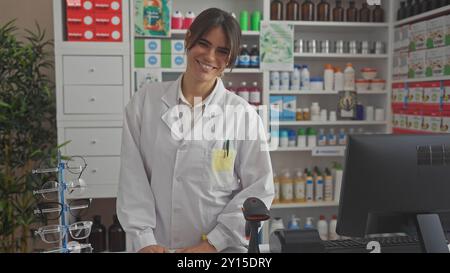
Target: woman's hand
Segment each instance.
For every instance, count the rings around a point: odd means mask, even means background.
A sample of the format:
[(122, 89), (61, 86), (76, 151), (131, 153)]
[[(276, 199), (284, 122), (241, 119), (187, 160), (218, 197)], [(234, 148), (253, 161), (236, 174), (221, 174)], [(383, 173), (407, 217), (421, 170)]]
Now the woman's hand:
[(168, 249), (164, 247), (157, 245), (152, 245), (145, 247), (139, 250), (138, 253), (169, 253)]
[(202, 241), (201, 243), (195, 246), (190, 247), (176, 250), (176, 253), (217, 253), (217, 252), (216, 248), (207, 241)]

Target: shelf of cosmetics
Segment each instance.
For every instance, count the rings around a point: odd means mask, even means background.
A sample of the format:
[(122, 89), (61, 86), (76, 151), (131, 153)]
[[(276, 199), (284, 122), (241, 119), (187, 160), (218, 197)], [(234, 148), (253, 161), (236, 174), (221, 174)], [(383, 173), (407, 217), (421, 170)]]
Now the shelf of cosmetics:
[(332, 1), (322, 0), (316, 5), (312, 0), (305, 0), (300, 5), (300, 1), (294, 0), (290, 0), (285, 4), (280, 0), (273, 0), (270, 4), (270, 20), (309, 21), (323, 21), (346, 22), (385, 22), (384, 9), (378, 4), (373, 8), (369, 7), (366, 1), (362, 2), (361, 8), (356, 7), (355, 1), (350, 0), (347, 8), (342, 6), (342, 1), (336, 0), (333, 9), (330, 3)]
[(350, 54), (354, 55), (358, 54), (365, 55), (371, 54), (375, 54), (379, 55), (386, 54), (386, 47), (384, 42), (380, 41), (370, 41), (366, 40), (362, 41), (354, 40), (350, 41), (340, 40), (335, 41), (331, 40), (308, 40), (298, 39), (294, 41), (294, 53), (297, 53), (301, 58), (301, 54), (305, 53), (316, 54), (322, 53), (323, 54)]
[[(269, 228), (268, 235), (272, 234), (276, 230), (280, 229), (297, 230), (303, 229), (306, 230), (311, 229), (317, 229), (321, 240), (325, 241), (330, 240), (337, 240), (344, 239), (336, 233), (337, 217), (336, 215), (332, 215), (328, 221), (325, 215), (320, 215), (318, 220), (315, 221), (314, 217), (306, 217), (302, 227), (302, 222), (300, 218), (293, 214), (287, 222), (287, 228), (284, 223), (284, 219), (280, 217), (276, 217), (268, 221), (267, 226), (262, 228)], [(265, 241), (265, 238), (261, 238), (261, 240)]]
[(90, 234), (88, 238), (80, 240), (76, 240), (80, 243), (89, 243), (92, 247), (94, 252), (122, 252), (126, 251), (126, 234), (121, 226), (116, 214), (113, 214), (113, 221), (112, 225), (107, 228), (102, 224), (100, 215), (93, 216), (93, 222)]
[(329, 64), (325, 64), (324, 69), (323, 76), (311, 77), (308, 65), (294, 65), (293, 71), (270, 71), (270, 91), (284, 91), (288, 90), (297, 91), (332, 91), (349, 90), (366, 91), (370, 90), (375, 91), (381, 91), (385, 89), (386, 81), (383, 79), (377, 79), (377, 68), (365, 67), (360, 70), (361, 78), (356, 79), (356, 72), (351, 63), (348, 63), (343, 72), (340, 67)]
[(428, 111), (450, 111), (450, 80), (446, 81), (435, 81), (425, 82), (403, 83), (396, 83), (392, 84), (392, 91), (391, 100), (393, 110)]
[(433, 10), (438, 9), (445, 6), (450, 5), (450, 0), (415, 0), (413, 3), (413, 0), (408, 0), (406, 1), (401, 1), (400, 6), (397, 10), (397, 19), (398, 21), (427, 12)]
[(312, 203), (331, 202), (339, 199), (342, 177), (342, 170), (339, 168), (334, 168), (332, 172), (328, 167), (322, 171), (317, 166), (310, 170), (307, 167), (303, 172), (299, 169), (295, 171), (293, 176), (289, 169), (284, 169), (278, 174), (274, 173), (274, 184), (275, 194), (273, 204), (287, 204), (296, 203), (300, 204), (305, 203)]
[(298, 148), (308, 150), (312, 150), (319, 147), (327, 146), (335, 149), (335, 154), (333, 154), (331, 150), (327, 149), (327, 152), (331, 155), (343, 155), (344, 150), (347, 143), (348, 135), (357, 134), (364, 134), (365, 132), (363, 128), (358, 128), (357, 131), (353, 128), (349, 128), (348, 131), (344, 128), (336, 129), (338, 128), (331, 128), (327, 130), (323, 128), (316, 129), (314, 128), (299, 128), (298, 130), (288, 129), (281, 129), (278, 131), (271, 131), (270, 138), (270, 146), (275, 149), (277, 149), (277, 147), (282, 150), (288, 148)]

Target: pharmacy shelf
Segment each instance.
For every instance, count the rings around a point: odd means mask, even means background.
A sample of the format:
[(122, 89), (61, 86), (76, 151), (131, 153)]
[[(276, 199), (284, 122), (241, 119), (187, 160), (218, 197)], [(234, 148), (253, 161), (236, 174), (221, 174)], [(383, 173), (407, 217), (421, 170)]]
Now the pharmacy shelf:
[(274, 153), (277, 152), (311, 152), (312, 157), (344, 157), (346, 148), (345, 146), (319, 146), (315, 147), (291, 147), (279, 148), (269, 151)]
[(272, 126), (277, 126), (275, 125), (282, 126), (336, 126), (349, 125), (349, 126), (353, 125), (357, 126), (358, 125), (386, 125), (389, 123), (386, 121), (354, 121), (350, 120), (348, 121), (332, 121), (334, 122), (329, 121), (325, 122), (321, 121), (290, 121), (270, 122), (271, 127)]
[[(370, 23), (348, 22), (328, 22), (306, 21), (281, 21), (294, 26), (296, 30), (300, 30), (304, 32), (310, 32), (325, 31), (329, 32), (331, 31), (335, 32), (336, 31), (340, 32), (349, 31), (351, 32), (356, 31), (361, 31), (372, 30), (372, 32), (374, 28), (385, 29), (389, 29), (389, 23)], [(273, 22), (280, 22), (278, 21), (270, 21)]]
[(409, 83), (422, 82), (439, 81), (445, 81), (450, 80), (450, 76), (443, 76), (441, 77), (423, 78), (412, 79), (394, 80), (393, 83)]
[[(171, 32), (172, 35), (185, 35), (187, 32), (187, 30), (185, 29), (172, 29)], [(242, 31), (242, 36), (259, 36), (260, 34), (260, 32), (258, 31)]]
[(307, 208), (326, 207), (338, 207), (340, 203), (336, 202), (332, 201), (333, 202), (327, 202), (323, 201), (325, 202), (316, 202), (296, 203), (290, 203), (282, 204), (284, 203), (279, 203), (272, 205), (271, 209), (277, 209), (296, 208)]
[(386, 59), (388, 58), (388, 54), (347, 54), (327, 53), (294, 53), (294, 57), (299, 58), (319, 58), (340, 59)]
[[(231, 73), (234, 74), (259, 74), (264, 72), (259, 69), (260, 68), (235, 68), (231, 71), (227, 70), (225, 70), (225, 74)], [(180, 73), (185, 72), (185, 68), (160, 68), (161, 72), (166, 73)]]
[(408, 24), (429, 19), (450, 13), (450, 5), (446, 5), (448, 6), (443, 7), (414, 16), (398, 21), (394, 23), (394, 27), (397, 27)]
[[(269, 95), (300, 95), (298, 96), (305, 95), (338, 95), (339, 93), (335, 91), (298, 91), (286, 90), (284, 91), (264, 91), (269, 93)], [(377, 90), (371, 91), (373, 90), (368, 90), (366, 91), (357, 91), (358, 96), (359, 95), (386, 95), (388, 94), (386, 90)]]

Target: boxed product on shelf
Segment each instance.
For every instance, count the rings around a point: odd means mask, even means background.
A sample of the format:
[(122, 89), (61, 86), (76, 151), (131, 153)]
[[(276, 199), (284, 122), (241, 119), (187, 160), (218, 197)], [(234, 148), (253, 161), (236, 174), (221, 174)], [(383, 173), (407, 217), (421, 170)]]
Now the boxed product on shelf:
[(426, 42), (427, 48), (436, 48), (445, 46), (445, 41), (447, 30), (447, 16), (442, 16), (427, 21), (427, 38)]
[(393, 109), (400, 109), (404, 108), (405, 104), (407, 103), (408, 93), (408, 89), (405, 88), (405, 84), (403, 83), (394, 83), (392, 86), (392, 105)]
[(432, 117), (433, 117), (431, 112), (423, 112), (422, 115), (421, 128), (421, 132), (431, 132), (431, 121)]
[(441, 133), (450, 133), (450, 111), (444, 111), (441, 116), (442, 120), (440, 127)]
[(425, 76), (428, 77), (436, 77), (443, 76), (444, 74), (444, 68), (446, 60), (446, 48), (442, 47), (440, 48), (436, 48), (427, 50), (426, 53), (426, 69)]
[(185, 54), (161, 54), (161, 67), (164, 68), (185, 68), (186, 66)]
[(137, 91), (145, 85), (145, 84), (155, 82), (162, 82), (162, 74), (160, 69), (139, 69), (135, 70), (135, 91)]
[(445, 40), (445, 44), (446, 46), (450, 46), (450, 15), (447, 15), (446, 18), (446, 29)]
[(114, 28), (107, 26), (96, 26), (95, 31), (95, 35), (96, 41), (103, 41), (107, 42), (112, 41), (121, 41), (122, 39), (122, 35), (120, 30), (116, 28)]
[(297, 110), (296, 103), (296, 96), (283, 96), (282, 98), (283, 102), (282, 119), (282, 120), (289, 121), (295, 121), (296, 119), (296, 108)]
[(417, 111), (415, 112), (409, 113), (406, 117), (406, 127), (407, 129), (412, 131), (417, 132), (421, 130), (421, 126), (422, 116), (419, 114), (421, 113)]
[(153, 53), (151, 54), (135, 54), (135, 67), (138, 68), (161, 68), (161, 56), (162, 55)]
[(283, 102), (283, 97), (281, 96), (270, 96), (269, 102), (270, 104), (270, 119), (273, 121), (280, 120), (282, 116)]
[(405, 25), (394, 29), (394, 51), (408, 51), (408, 48), (410, 44), (410, 38), (409, 40), (410, 30), (410, 25)]
[(446, 46), (448, 47), (445, 47), (445, 55), (444, 70), (444, 74), (445, 76), (449, 76), (450, 74), (450, 46)]
[(440, 109), (441, 101), (443, 94), (442, 90), (441, 89), (441, 82), (437, 81), (435, 82), (427, 82), (423, 83), (424, 90), (423, 97), (423, 106), (422, 108), (426, 110), (439, 111)]
[(438, 112), (434, 112), (430, 114), (430, 126), (429, 131), (433, 133), (440, 133), (441, 131), (441, 123), (443, 120), (441, 116), (441, 113)]
[(161, 53), (161, 42), (166, 40), (156, 39), (135, 39), (134, 44), (134, 52), (139, 54), (148, 53)]
[(94, 6), (96, 13), (97, 11), (101, 12), (116, 13), (120, 13), (121, 11), (121, 1), (115, 0), (95, 0)]
[(398, 80), (407, 79), (408, 77), (408, 56), (409, 56), (408, 52), (394, 52), (393, 59), (393, 78), (394, 80)]
[(184, 40), (180, 39), (172, 39), (171, 42), (171, 54), (184, 54), (185, 49), (184, 46)]
[(95, 27), (77, 26), (72, 26), (68, 26), (67, 31), (67, 40), (70, 41), (94, 41), (95, 33)]
[(409, 86), (408, 100), (407, 104), (408, 110), (421, 109), (422, 109), (423, 104), (424, 84), (425, 83), (420, 82), (418, 83), (410, 83)]
[(445, 81), (443, 82), (444, 88), (443, 102), (442, 109), (445, 111), (450, 111), (450, 81)]
[(145, 1), (147, 0), (135, 0), (135, 12), (134, 10), (135, 18), (135, 34), (138, 36), (147, 36), (168, 37), (170, 36), (171, 22), (172, 4), (172, 0)]
[(420, 51), (414, 52), (409, 53), (408, 66), (408, 78), (412, 79), (413, 78), (424, 78), (425, 76), (426, 60), (426, 53), (425, 49)]
[(427, 21), (422, 21), (424, 22), (420, 22), (410, 25), (409, 33), (410, 43), (409, 48), (410, 52), (417, 51), (417, 50), (426, 49), (427, 29)]

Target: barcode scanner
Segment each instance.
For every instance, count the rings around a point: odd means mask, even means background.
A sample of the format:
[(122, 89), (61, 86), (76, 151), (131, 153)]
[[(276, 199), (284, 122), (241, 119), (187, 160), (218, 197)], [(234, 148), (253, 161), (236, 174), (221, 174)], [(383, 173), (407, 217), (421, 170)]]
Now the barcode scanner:
[(255, 197), (248, 197), (244, 203), (242, 210), (246, 221), (245, 230), (245, 236), (250, 240), (249, 245), (248, 253), (260, 253), (258, 241), (258, 229), (261, 225), (260, 221), (267, 221), (270, 217), (269, 211), (263, 202), (259, 199)]

